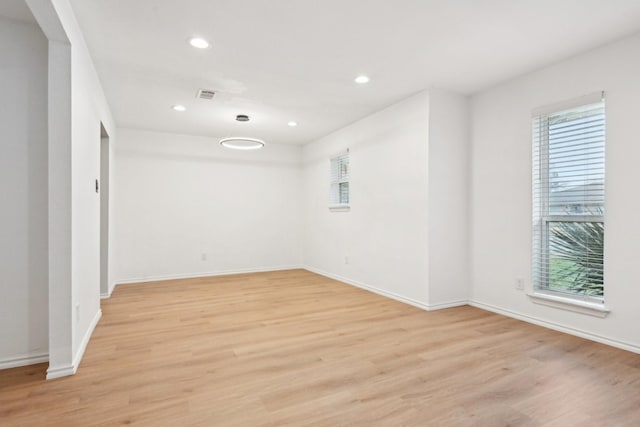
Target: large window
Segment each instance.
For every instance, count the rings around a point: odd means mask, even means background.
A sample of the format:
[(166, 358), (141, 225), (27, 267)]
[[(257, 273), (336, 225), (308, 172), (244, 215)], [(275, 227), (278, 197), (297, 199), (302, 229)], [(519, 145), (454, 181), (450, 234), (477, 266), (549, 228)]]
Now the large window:
[(330, 163), (331, 172), (330, 193), (330, 208), (336, 210), (345, 210), (349, 208), (349, 154), (348, 151), (335, 157), (331, 158)]
[(533, 122), (533, 283), (536, 290), (584, 297), (590, 299), (604, 299), (604, 269), (603, 263), (605, 195), (605, 110), (603, 94), (599, 93), (570, 102), (564, 105), (542, 109), (534, 113)]

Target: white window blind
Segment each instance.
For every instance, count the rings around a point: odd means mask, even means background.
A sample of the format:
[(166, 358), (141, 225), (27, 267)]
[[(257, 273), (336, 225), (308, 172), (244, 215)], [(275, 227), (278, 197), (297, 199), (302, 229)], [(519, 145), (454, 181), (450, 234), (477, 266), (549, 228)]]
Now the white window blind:
[(534, 289), (590, 298), (604, 299), (604, 267), (603, 263), (605, 192), (605, 106), (603, 94), (599, 93), (559, 106), (546, 108), (535, 113), (532, 120), (533, 130), (533, 281)]
[(349, 154), (348, 151), (330, 159), (330, 165), (331, 169), (330, 196), (330, 207), (344, 207), (349, 205)]

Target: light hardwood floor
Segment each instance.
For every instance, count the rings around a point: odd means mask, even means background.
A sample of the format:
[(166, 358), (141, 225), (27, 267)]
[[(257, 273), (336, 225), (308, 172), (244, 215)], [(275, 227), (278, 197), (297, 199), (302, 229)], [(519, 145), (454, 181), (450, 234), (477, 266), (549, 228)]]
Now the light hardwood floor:
[(485, 426), (640, 426), (640, 356), (470, 307), (428, 312), (301, 270), (117, 286), (111, 299), (103, 302), (103, 317), (95, 331), (76, 376), (45, 382), (46, 364), (0, 371), (0, 426), (79, 426), (102, 425), (194, 426)]

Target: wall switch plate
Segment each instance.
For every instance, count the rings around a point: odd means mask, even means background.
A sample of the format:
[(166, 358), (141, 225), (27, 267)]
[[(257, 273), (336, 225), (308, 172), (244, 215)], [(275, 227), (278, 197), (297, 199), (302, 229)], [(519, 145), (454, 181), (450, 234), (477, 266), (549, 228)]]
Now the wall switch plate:
[(525, 286), (524, 280), (525, 279), (521, 277), (517, 277), (516, 280), (516, 289), (519, 290), (524, 290), (524, 284)]
[(207, 259), (207, 255), (206, 253), (202, 253), (201, 255), (201, 259), (202, 261), (206, 261)]

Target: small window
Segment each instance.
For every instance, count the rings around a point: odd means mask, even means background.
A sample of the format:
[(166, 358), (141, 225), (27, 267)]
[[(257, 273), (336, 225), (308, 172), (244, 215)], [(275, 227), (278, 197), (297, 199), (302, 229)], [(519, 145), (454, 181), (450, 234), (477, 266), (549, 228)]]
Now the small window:
[(349, 205), (350, 192), (349, 183), (349, 176), (350, 172), (349, 163), (349, 152), (347, 152), (330, 159), (330, 204), (329, 208), (333, 210), (349, 210)]
[(533, 115), (533, 281), (535, 289), (551, 293), (602, 301), (604, 297), (604, 259), (603, 255), (605, 222), (605, 106), (602, 93), (559, 106), (547, 108)]

